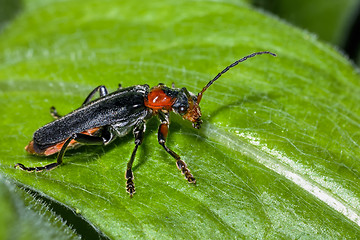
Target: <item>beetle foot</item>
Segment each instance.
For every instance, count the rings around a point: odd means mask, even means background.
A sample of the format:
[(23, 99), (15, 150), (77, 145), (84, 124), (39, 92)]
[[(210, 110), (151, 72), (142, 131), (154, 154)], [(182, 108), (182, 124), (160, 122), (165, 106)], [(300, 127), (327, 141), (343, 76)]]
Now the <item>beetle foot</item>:
[(29, 172), (35, 172), (33, 171), (39, 172), (43, 170), (45, 170), (41, 167), (27, 167), (20, 163), (18, 163), (13, 167), (15, 168), (19, 167), (22, 170)]
[(135, 187), (133, 182), (131, 178), (130, 178), (128, 179), (127, 180), (126, 187), (127, 191), (130, 195), (131, 198), (135, 192)]
[(181, 160), (177, 160), (177, 164), (176, 162), (178, 168), (185, 177), (188, 182), (191, 183), (196, 184), (196, 180), (187, 167), (187, 166), (185, 162)]
[(49, 171), (57, 167), (59, 164), (55, 162), (56, 163), (51, 163), (47, 165), (39, 167), (27, 167), (20, 163), (18, 163), (13, 167), (15, 168), (19, 167), (22, 170), (29, 172), (43, 172), (41, 171), (45, 170)]
[(24, 164), (18, 163), (16, 164), (15, 164), (14, 168), (17, 168), (18, 167), (22, 170), (30, 172), (34, 171), (36, 169), (34, 169), (30, 171), (30, 169), (23, 165)]
[(125, 175), (125, 179), (127, 180), (126, 185), (127, 192), (131, 195), (129, 196), (132, 197), (135, 192), (135, 186), (133, 180), (134, 178), (133, 173), (131, 169), (132, 168), (128, 168)]

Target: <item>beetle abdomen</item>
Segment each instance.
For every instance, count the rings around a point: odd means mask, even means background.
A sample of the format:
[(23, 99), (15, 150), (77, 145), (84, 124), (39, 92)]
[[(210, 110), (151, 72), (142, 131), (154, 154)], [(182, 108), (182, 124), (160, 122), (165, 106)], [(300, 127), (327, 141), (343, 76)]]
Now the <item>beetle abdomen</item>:
[[(64, 140), (54, 145), (41, 145), (37, 143), (32, 140), (30, 142), (25, 148), (26, 151), (32, 154), (46, 156), (52, 155), (59, 152), (67, 139)], [(97, 135), (98, 131), (102, 128), (98, 127), (97, 127), (82, 132), (80, 133), (92, 136)], [(69, 149), (74, 148), (81, 145), (81, 144), (75, 141), (75, 140), (71, 140), (67, 148)]]

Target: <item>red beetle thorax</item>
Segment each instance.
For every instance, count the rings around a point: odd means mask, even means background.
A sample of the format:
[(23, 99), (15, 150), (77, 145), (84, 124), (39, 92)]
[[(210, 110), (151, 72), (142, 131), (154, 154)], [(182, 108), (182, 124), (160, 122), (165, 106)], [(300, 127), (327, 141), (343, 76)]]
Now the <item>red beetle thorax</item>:
[(165, 94), (165, 92), (160, 88), (153, 88), (149, 93), (145, 99), (145, 101), (144, 102), (146, 107), (156, 110), (160, 110), (162, 109), (170, 111), (173, 104), (176, 99), (169, 96)]

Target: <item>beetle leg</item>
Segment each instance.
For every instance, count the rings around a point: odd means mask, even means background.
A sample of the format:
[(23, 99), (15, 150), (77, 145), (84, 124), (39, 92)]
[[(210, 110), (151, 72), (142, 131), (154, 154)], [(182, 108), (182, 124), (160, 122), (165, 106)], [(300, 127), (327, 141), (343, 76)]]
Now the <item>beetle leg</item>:
[[(102, 97), (108, 94), (108, 92), (105, 86), (101, 85), (97, 87), (88, 95), (88, 96), (85, 100), (82, 105), (89, 103), (93, 97), (96, 93), (97, 92), (99, 92), (100, 96), (101, 97)], [(50, 109), (50, 113), (51, 115), (55, 120), (61, 118), (62, 116), (58, 114), (58, 113), (55, 107), (53, 105)], [(120, 87), (122, 86), (120, 85), (119, 85)]]
[(33, 172), (33, 171), (40, 172), (44, 170), (51, 170), (63, 163), (63, 157), (65, 153), (66, 149), (72, 140), (74, 140), (80, 143), (91, 145), (101, 145), (111, 140), (103, 138), (103, 137), (92, 136), (80, 133), (75, 133), (77, 134), (74, 134), (66, 140), (61, 149), (57, 157), (57, 162), (48, 164), (48, 165), (37, 167), (27, 167), (20, 163), (18, 163), (13, 167), (18, 167), (24, 171)]
[(134, 128), (133, 132), (135, 139), (135, 146), (132, 153), (131, 157), (128, 163), (127, 164), (127, 169), (125, 173), (125, 179), (127, 180), (126, 185), (127, 192), (130, 194), (131, 198), (135, 192), (134, 179), (132, 168), (136, 153), (139, 145), (141, 145), (143, 141), (145, 129), (146, 128), (145, 123), (146, 122), (142, 121)]
[(18, 167), (24, 171), (33, 172), (33, 171), (40, 172), (44, 170), (51, 170), (53, 169), (62, 163), (63, 156), (67, 147), (69, 144), (71, 140), (75, 139), (76, 135), (77, 134), (73, 134), (71, 137), (66, 140), (61, 149), (57, 157), (57, 162), (48, 164), (44, 166), (38, 167), (27, 167), (20, 163), (18, 163), (14, 166), (15, 168)]
[(62, 117), (63, 116), (59, 115), (55, 107), (53, 105), (50, 109), (50, 114), (54, 119), (58, 119)]
[(194, 177), (190, 172), (190, 171), (187, 167), (186, 163), (182, 160), (181, 161), (180, 156), (166, 146), (165, 144), (168, 132), (169, 122), (169, 115), (162, 112), (159, 112), (159, 116), (161, 121), (161, 123), (158, 130), (158, 141), (161, 146), (177, 161), (176, 163), (178, 168), (185, 177), (189, 183), (196, 183), (196, 179)]
[(100, 97), (102, 97), (108, 94), (108, 92), (105, 86), (101, 85), (97, 87), (93, 90), (92, 90), (85, 100), (82, 105), (84, 105), (90, 102), (93, 97), (96, 93), (97, 92), (99, 92)]

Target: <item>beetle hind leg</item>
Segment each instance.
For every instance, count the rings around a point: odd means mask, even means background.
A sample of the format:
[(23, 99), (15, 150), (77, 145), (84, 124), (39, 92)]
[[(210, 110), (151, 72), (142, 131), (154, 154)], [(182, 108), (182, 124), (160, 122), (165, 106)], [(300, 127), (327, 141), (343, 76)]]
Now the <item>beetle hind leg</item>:
[(14, 166), (15, 168), (18, 167), (22, 170), (29, 172), (42, 172), (43, 170), (47, 170), (49, 171), (55, 168), (59, 165), (56, 161), (55, 163), (52, 163), (44, 166), (38, 167), (27, 167), (20, 163), (18, 163)]
[(44, 166), (36, 167), (27, 167), (20, 163), (18, 163), (13, 167), (17, 168), (18, 167), (23, 170), (29, 172), (40, 172), (44, 170), (48, 171), (53, 169), (62, 164), (63, 160), (63, 157), (65, 153), (66, 149), (72, 140), (74, 140), (80, 143), (90, 145), (102, 145), (107, 142), (111, 141), (113, 139), (113, 135), (109, 134), (109, 139), (102, 137), (93, 136), (80, 133), (75, 133), (70, 136), (64, 143), (57, 157), (57, 161), (55, 163), (51, 163)]
[(13, 167), (15, 168), (19, 167), (22, 170), (29, 172), (40, 172), (44, 170), (48, 170), (49, 171), (55, 168), (61, 164), (62, 162), (63, 157), (67, 147), (69, 145), (70, 141), (76, 138), (76, 134), (72, 134), (74, 135), (72, 136), (66, 140), (61, 149), (57, 157), (57, 162), (48, 164), (44, 166), (36, 167), (27, 167), (20, 163), (18, 163)]

